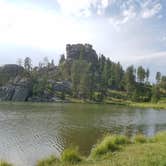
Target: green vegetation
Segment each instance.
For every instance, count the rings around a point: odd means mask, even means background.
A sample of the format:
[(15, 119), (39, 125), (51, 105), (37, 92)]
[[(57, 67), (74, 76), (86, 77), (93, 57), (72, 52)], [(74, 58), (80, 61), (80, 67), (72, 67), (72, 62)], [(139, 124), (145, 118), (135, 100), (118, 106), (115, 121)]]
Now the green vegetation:
[(100, 156), (105, 154), (109, 152), (114, 152), (119, 150), (120, 149), (120, 145), (124, 145), (129, 143), (129, 141), (127, 137), (120, 135), (121, 136), (113, 135), (108, 135), (104, 137), (102, 141), (97, 144), (92, 150), (90, 156), (90, 157), (94, 158), (98, 158)]
[(0, 166), (12, 166), (12, 164), (6, 162), (2, 160), (1, 162), (0, 160)]
[(55, 156), (51, 155), (51, 156), (43, 160), (39, 160), (37, 163), (37, 166), (53, 166), (58, 163), (59, 163), (59, 161)]
[[(13, 81), (15, 85), (15, 83), (19, 77), (24, 78), (22, 81), (27, 79), (31, 84), (28, 83), (28, 96), (25, 97), (25, 101), (47, 101), (54, 101), (63, 100), (61, 101), (100, 103), (127, 104), (126, 105), (136, 106), (138, 102), (138, 105), (147, 107), (152, 106), (156, 107), (155, 105), (159, 103), (162, 98), (166, 98), (166, 77), (159, 72), (156, 73), (156, 77), (153, 79), (157, 81), (152, 84), (149, 80), (150, 74), (151, 74), (149, 69), (142, 66), (135, 67), (132, 65), (128, 66), (125, 70), (119, 62), (115, 63), (108, 58), (103, 55), (97, 55), (95, 51), (91, 45), (87, 44), (78, 44), (74, 45), (67, 45), (66, 53), (66, 57), (62, 55), (57, 66), (55, 66), (54, 61), (49, 59), (45, 57), (42, 62), (39, 62), (39, 65), (34, 67), (32, 65), (32, 61), (28, 56), (23, 60), (19, 59), (18, 63), (20, 68), (24, 71), (20, 77), (16, 71), (13, 77), (13, 72), (5, 71), (3, 67), (0, 71), (0, 86), (4, 86)], [(12, 92), (3, 100), (11, 100)], [(162, 108), (166, 108), (164, 104), (159, 104)], [(2, 89), (2, 96), (7, 93)]]
[(137, 143), (146, 143), (147, 142), (147, 138), (143, 135), (141, 134), (137, 134), (134, 138), (134, 142)]
[[(81, 160), (79, 163), (75, 162), (74, 165), (79, 166), (125, 166), (123, 165), (132, 166), (165, 166), (166, 164), (166, 134), (165, 132), (161, 132), (154, 136), (155, 137), (147, 138), (140, 134), (135, 136), (134, 139), (130, 139), (124, 136), (120, 135), (107, 135), (93, 147), (89, 157), (86, 159)], [(54, 166), (72, 166), (71, 160), (66, 160), (68, 161), (59, 160), (57, 163), (57, 159), (53, 165)], [(53, 166), (49, 164), (49, 160), (47, 159), (42, 161), (44, 161), (48, 164), (42, 165), (36, 165), (39, 166)], [(65, 152), (69, 157), (68, 152), (70, 155), (72, 150), (71, 150)], [(79, 154), (78, 151), (74, 154)]]
[[(162, 76), (160, 72), (157, 72), (156, 77), (156, 84), (152, 85), (149, 81), (150, 72), (149, 69), (145, 69), (140, 65), (137, 69), (133, 66), (129, 66), (125, 71), (119, 62), (117, 63), (112, 62), (109, 58), (107, 58), (103, 55), (99, 56), (97, 61), (94, 62), (93, 60), (89, 61), (86, 60), (86, 55), (83, 47), (80, 51), (80, 57), (72, 60), (65, 59), (64, 55), (61, 56), (56, 74), (50, 79), (54, 79), (56, 81), (61, 81), (66, 80), (72, 83), (72, 88), (70, 92), (64, 93), (61, 92), (61, 99), (65, 99), (65, 95), (69, 96), (69, 98), (73, 98), (86, 101), (101, 102), (105, 100), (109, 100), (112, 96), (109, 91), (121, 92), (125, 93), (125, 97), (120, 95), (113, 97), (116, 99), (122, 99), (126, 101), (139, 102), (153, 103), (157, 103), (161, 97), (166, 97), (166, 81), (165, 76)], [(40, 69), (32, 68), (31, 65), (31, 60), (28, 58), (26, 58), (24, 64), (26, 71), (29, 72), (33, 79), (33, 95), (38, 96), (42, 96), (45, 92), (49, 93), (53, 92), (52, 86), (49, 82), (50, 78), (48, 77), (48, 73), (50, 69), (50, 66), (54, 65), (47, 59), (47, 63), (43, 62), (43, 64), (38, 67)], [(39, 69), (45, 71), (41, 76)]]
[(82, 159), (79, 154), (78, 149), (79, 148), (67, 148), (69, 149), (65, 149), (62, 154), (61, 157), (61, 161), (64, 162), (70, 163), (74, 164), (80, 162)]
[[(110, 135), (110, 134), (103, 137), (103, 139), (98, 142), (92, 149), (90, 155), (86, 158), (80, 157), (80, 155), (78, 151), (78, 148), (71, 148), (67, 149), (64, 151), (59, 159), (54, 156), (53, 155), (45, 159), (41, 160), (37, 162), (36, 166), (74, 166), (72, 165), (79, 166), (125, 166), (123, 165), (130, 166), (165, 166), (166, 164), (166, 132), (160, 132), (153, 137), (146, 137), (143, 135), (139, 134), (130, 139), (125, 136), (121, 135)], [(0, 166), (13, 166), (3, 161), (0, 161)]]

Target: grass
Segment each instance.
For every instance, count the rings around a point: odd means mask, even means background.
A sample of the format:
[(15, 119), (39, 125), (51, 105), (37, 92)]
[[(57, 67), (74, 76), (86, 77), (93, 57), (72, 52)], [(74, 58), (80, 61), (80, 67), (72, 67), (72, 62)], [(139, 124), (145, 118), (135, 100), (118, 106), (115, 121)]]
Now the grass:
[(155, 142), (159, 142), (166, 143), (166, 131), (164, 132), (160, 132), (154, 136), (154, 140)]
[(134, 136), (134, 140), (133, 138), (134, 143), (146, 143), (148, 139), (142, 134), (136, 134), (138, 135)]
[(46, 165), (36, 165), (39, 166), (73, 166), (71, 165), (80, 166), (134, 166), (166, 166), (166, 132), (161, 132), (151, 138), (147, 138), (144, 136), (139, 134), (134, 137), (133, 141), (130, 141), (127, 137), (120, 135), (107, 135), (94, 146), (91, 152), (89, 157), (82, 159), (79, 154), (78, 149), (74, 148), (70, 148), (66, 150), (63, 152), (60, 160), (56, 160), (53, 164), (54, 165), (49, 165), (50, 160), (46, 159), (44, 163), (48, 162), (48, 164)]
[(79, 151), (78, 153), (78, 148), (71, 148), (73, 147), (69, 148), (65, 150), (64, 151), (61, 156), (61, 161), (66, 163), (70, 163), (74, 164), (79, 162), (83, 159), (80, 157)]
[(126, 138), (128, 137), (123, 136), (119, 135), (121, 136), (115, 135), (106, 135), (101, 142), (100, 142), (93, 148), (92, 149), (90, 156), (92, 158), (98, 158), (100, 156), (110, 152), (114, 152), (119, 150), (120, 149), (120, 145), (123, 145), (129, 143), (128, 139)]
[(54, 165), (59, 163), (59, 158), (58, 160), (55, 156), (51, 155), (51, 156), (45, 159), (41, 160), (38, 161), (36, 166), (54, 166)]
[(131, 102), (127, 104), (130, 106), (135, 107), (148, 108), (161, 109), (166, 109), (166, 103), (160, 103), (162, 102), (154, 103), (147, 102), (145, 103), (137, 103)]
[[(166, 132), (161, 132), (150, 138), (146, 138), (145, 136), (141, 135), (136, 135), (132, 141), (127, 138), (127, 137), (120, 135), (108, 135), (104, 136), (102, 140), (100, 140), (92, 150), (89, 157), (85, 158), (81, 157), (78, 151), (78, 148), (70, 148), (65, 150), (62, 154), (59, 160), (55, 156), (51, 156), (45, 159), (41, 160), (37, 162), (36, 166), (92, 166), (146, 166), (166, 166)], [(11, 164), (7, 163), (4, 161), (0, 161), (0, 166), (12, 166)]]
[(1, 160), (0, 162), (0, 166), (12, 166), (12, 164), (8, 163), (5, 161)]

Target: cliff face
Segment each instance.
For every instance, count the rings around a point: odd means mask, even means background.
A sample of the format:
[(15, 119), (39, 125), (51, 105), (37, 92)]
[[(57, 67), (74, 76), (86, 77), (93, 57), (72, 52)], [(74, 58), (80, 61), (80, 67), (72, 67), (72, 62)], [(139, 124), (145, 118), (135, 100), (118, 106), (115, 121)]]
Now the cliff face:
[(0, 68), (1, 88), (0, 86), (0, 101), (26, 101), (29, 96), (31, 92), (31, 81), (27, 78), (23, 76), (25, 71), (23, 67), (13, 64), (8, 64), (10, 65), (6, 65)]
[(80, 58), (81, 57), (83, 59), (88, 61), (89, 62), (93, 63), (97, 62), (98, 58), (96, 51), (93, 49), (92, 45), (88, 44), (67, 44), (66, 47), (67, 60), (76, 60)]
[(3, 85), (4, 85), (10, 81), (11, 81), (17, 77), (15, 76), (21, 76), (23, 74), (24, 70), (24, 68), (20, 66), (13, 64), (7, 64), (9, 65), (5, 65), (1, 67), (0, 68), (0, 79), (1, 77), (0, 82), (1, 87)]
[[(66, 81), (66, 80), (67, 79), (63, 80), (65, 78), (60, 77), (60, 72), (58, 66), (53, 65), (49, 64), (49, 66), (41, 67), (42, 68), (36, 67), (34, 68), (32, 73), (27, 73), (23, 67), (15, 64), (8, 64), (10, 65), (5, 65), (2, 67), (0, 67), (0, 101), (53, 101), (58, 100), (58, 95), (61, 94), (65, 93), (70, 94), (72, 90), (72, 86), (70, 80)], [(90, 63), (94, 66), (97, 64), (98, 60), (98, 56), (96, 52), (90, 44), (71, 44), (73, 45), (68, 44), (66, 47), (66, 55), (67, 53), (66, 62), (69, 67), (66, 69), (70, 70), (71, 68), (72, 63), (76, 60), (81, 59), (85, 60)]]
[[(11, 64), (0, 67), (0, 82), (1, 80), (0, 89), (0, 101), (27, 101), (44, 102), (55, 101), (60, 100), (56, 97), (55, 93), (57, 92), (62, 93), (60, 92), (70, 93), (71, 87), (70, 82), (66, 81), (58, 81), (54, 80), (54, 78), (58, 72), (57, 67), (49, 68), (44, 67), (41, 69), (37, 71), (33, 70), (38, 73), (38, 76), (34, 77), (33, 78), (28, 75), (23, 67), (17, 65)], [(33, 92), (34, 80), (35, 78), (38, 83), (38, 87), (42, 85), (41, 81), (43, 77), (47, 77), (47, 79), (46, 83), (50, 86), (52, 87), (52, 91), (47, 91), (47, 89), (43, 89), (43, 91), (44, 91), (42, 96), (40, 95), (34, 96)]]

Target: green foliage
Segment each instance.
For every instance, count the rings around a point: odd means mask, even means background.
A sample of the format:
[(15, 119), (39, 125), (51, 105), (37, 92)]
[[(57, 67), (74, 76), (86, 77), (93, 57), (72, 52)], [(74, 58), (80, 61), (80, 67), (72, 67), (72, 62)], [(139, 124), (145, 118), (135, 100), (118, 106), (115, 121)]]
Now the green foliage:
[(135, 71), (135, 70), (133, 66), (129, 66), (126, 70), (124, 78), (125, 82), (124, 80), (125, 84), (125, 89), (126, 89), (128, 93), (132, 92), (135, 87), (135, 73), (134, 75)]
[(35, 79), (33, 83), (33, 87), (32, 91), (33, 95), (38, 96), (42, 96), (43, 95), (45, 91), (51, 93), (52, 91), (52, 86), (48, 81), (46, 77), (41, 78), (36, 80)]
[(80, 156), (79, 151), (78, 153), (78, 148), (67, 148), (69, 149), (65, 149), (62, 154), (61, 157), (61, 161), (64, 162), (75, 164), (80, 162), (82, 159)]
[[(156, 79), (157, 83), (153, 86), (149, 81), (149, 77), (150, 73), (149, 69), (145, 69), (141, 66), (137, 67), (137, 72), (134, 66), (129, 66), (125, 71), (121, 64), (113, 62), (108, 58), (103, 55), (97, 55), (90, 45), (87, 44), (83, 45), (79, 45), (76, 52), (72, 50), (73, 57), (66, 56), (66, 59), (63, 53), (60, 58), (59, 65), (55, 67), (53, 60), (52, 60), (51, 64), (48, 58), (44, 58), (44, 62), (37, 67), (32, 68), (32, 62), (30, 58), (26, 57), (24, 61), (24, 67), (23, 76), (28, 78), (32, 80), (32, 96), (41, 96), (45, 93), (53, 95), (57, 92), (53, 92), (53, 82), (66, 80), (72, 83), (72, 89), (69, 95), (70, 99), (72, 97), (82, 100), (86, 101), (92, 100), (98, 102), (106, 101), (106, 100), (114, 98), (117, 99), (128, 100), (136, 102), (147, 102), (151, 101), (155, 103), (159, 101), (160, 97), (166, 96), (166, 76), (162, 76), (160, 72), (156, 72)], [(4, 72), (0, 67), (0, 86), (3, 86), (9, 83), (13, 82), (18, 74), (12, 77), (12, 76), (8, 74), (10, 72)], [(123, 95), (110, 93), (110, 91), (114, 91), (126, 93), (126, 95)], [(62, 92), (59, 96), (63, 101), (65, 98), (65, 93)], [(19, 66), (23, 63), (19, 60)], [(92, 51), (92, 55), (88, 52)]]
[(8, 163), (5, 161), (1, 160), (0, 162), (0, 166), (12, 166), (12, 164)]
[(119, 150), (120, 146), (118, 145), (122, 145), (130, 143), (129, 142), (128, 138), (124, 136), (112, 135), (106, 135), (102, 140), (102, 141), (97, 144), (92, 150), (90, 156), (93, 158), (95, 158), (110, 152), (114, 152), (118, 150)]
[(91, 157), (95, 158), (105, 154), (109, 152), (114, 152), (118, 150), (119, 150), (119, 146), (115, 144), (113, 140), (112, 141), (112, 136), (108, 135), (109, 136), (105, 136), (103, 140), (94, 147), (91, 152)]
[(146, 143), (147, 142), (147, 138), (142, 134), (136, 134), (138, 135), (134, 136), (134, 140), (133, 138), (134, 143)]
[(137, 70), (137, 78), (139, 82), (144, 82), (146, 76), (146, 72), (144, 68), (141, 66), (139, 66)]
[(154, 140), (158, 142), (161, 142), (166, 143), (166, 132), (161, 132), (157, 133), (154, 137)]
[(130, 142), (130, 141), (126, 136), (122, 135), (113, 135), (112, 138), (113, 143), (115, 143), (117, 145), (123, 145), (131, 143)]
[(58, 162), (59, 164), (59, 161), (55, 156), (51, 155), (51, 156), (45, 159), (41, 160), (38, 161), (36, 165), (37, 166), (55, 166)]
[(71, 72), (72, 73), (71, 76), (73, 91), (74, 96), (77, 97), (85, 98), (89, 98), (91, 94), (90, 95), (91, 90), (92, 82), (91, 76), (92, 74), (90, 70), (91, 64), (85, 61), (85, 60), (80, 59), (73, 62)]
[(160, 91), (158, 86), (156, 85), (155, 84), (152, 88), (152, 96), (151, 100), (153, 103), (157, 103), (159, 101), (160, 97)]
[(95, 92), (94, 94), (93, 92), (92, 100), (96, 102), (102, 102), (104, 98), (104, 97), (101, 92)]
[(149, 102), (151, 99), (152, 94), (151, 89), (151, 87), (142, 83), (136, 83), (135, 86), (135, 88), (132, 93), (132, 101), (137, 102)]
[(165, 90), (166, 90), (166, 76), (162, 76), (160, 84), (160, 87)]

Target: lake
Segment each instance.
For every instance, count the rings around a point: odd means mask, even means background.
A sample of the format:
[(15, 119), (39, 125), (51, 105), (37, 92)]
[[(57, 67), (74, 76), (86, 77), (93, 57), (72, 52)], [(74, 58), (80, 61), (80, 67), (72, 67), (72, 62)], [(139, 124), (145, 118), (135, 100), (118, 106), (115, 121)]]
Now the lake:
[(67, 147), (74, 145), (78, 146), (82, 154), (87, 155), (92, 147), (103, 134), (108, 132), (120, 134), (124, 134), (130, 136), (134, 135), (136, 133), (143, 133), (149, 136), (153, 135), (159, 131), (166, 130), (166, 110), (145, 109), (124, 107), (120, 106), (108, 105), (82, 104), (25, 104), (8, 104), (0, 104), (0, 158), (11, 162), (17, 166), (33, 166), (37, 160), (52, 154), (59, 156), (62, 151)]

